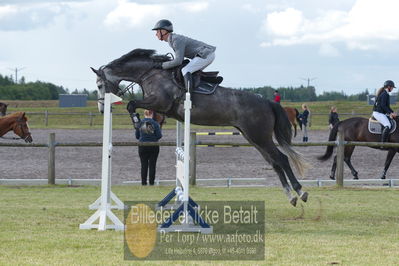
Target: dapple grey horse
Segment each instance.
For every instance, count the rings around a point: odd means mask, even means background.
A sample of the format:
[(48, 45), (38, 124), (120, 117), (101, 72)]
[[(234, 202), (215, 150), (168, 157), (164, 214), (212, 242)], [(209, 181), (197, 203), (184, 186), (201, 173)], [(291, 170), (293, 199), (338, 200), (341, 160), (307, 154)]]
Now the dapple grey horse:
[[(296, 178), (290, 165), (289, 157), (299, 174), (303, 174), (306, 164), (301, 155), (291, 147), (291, 140), (292, 136), (291, 125), (284, 110), (280, 105), (261, 98), (252, 93), (219, 86), (213, 94), (209, 95), (194, 93), (191, 96), (193, 107), (191, 111), (191, 122), (198, 125), (217, 126), (231, 126), (237, 128), (249, 142), (259, 151), (266, 161), (270, 163), (279, 177), (285, 192), (291, 204), (295, 206), (297, 202), (297, 197), (291, 194), (291, 187), (288, 182), (287, 176), (293, 188), (302, 200), (306, 202), (309, 194), (301, 190), (302, 186)], [(153, 67), (155, 62), (171, 60), (167, 55), (156, 55), (154, 50), (136, 49), (97, 70), (92, 68), (97, 75), (97, 84), (99, 91), (98, 97), (103, 98), (105, 92), (111, 92), (117, 95), (122, 93), (118, 83), (122, 81), (134, 82), (140, 85), (144, 96), (142, 100), (130, 101), (127, 108), (131, 115), (138, 108), (150, 109), (181, 121), (184, 121), (184, 96), (183, 85), (178, 83), (174, 77), (174, 70), (157, 69)], [(273, 141), (273, 133), (283, 152), (277, 148)], [(100, 112), (103, 104), (99, 104)]]

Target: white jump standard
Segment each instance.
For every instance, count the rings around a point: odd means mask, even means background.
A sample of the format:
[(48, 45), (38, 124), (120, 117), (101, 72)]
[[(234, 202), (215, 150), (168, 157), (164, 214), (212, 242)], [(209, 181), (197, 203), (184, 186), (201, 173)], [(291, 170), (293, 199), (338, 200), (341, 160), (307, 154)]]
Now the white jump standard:
[[(190, 141), (190, 130), (191, 104), (190, 93), (187, 91), (184, 106), (184, 143), (183, 145), (182, 122), (177, 122), (176, 156), (176, 188), (171, 191), (163, 200), (158, 203), (157, 208), (168, 208), (168, 203), (176, 196), (176, 209), (169, 219), (168, 219), (158, 227), (158, 231), (171, 232), (198, 232), (207, 234), (213, 232), (213, 227), (208, 224), (202, 219), (198, 213), (200, 207), (193, 201), (189, 195), (189, 183), (190, 169), (189, 165), (190, 157), (189, 153)], [(174, 225), (172, 224), (182, 216), (181, 223)]]
[[(112, 119), (111, 104), (122, 100), (121, 98), (111, 93), (105, 93), (104, 100), (104, 122), (103, 131), (102, 166), (101, 195), (94, 203), (89, 206), (89, 209), (98, 209), (84, 224), (80, 224), (80, 229), (97, 229), (102, 231), (107, 229), (124, 230), (124, 225), (114, 213), (110, 209), (124, 209), (124, 204), (115, 194), (111, 192), (111, 177), (112, 133)], [(107, 224), (107, 217), (111, 223), (112, 224)], [(114, 205), (112, 205), (112, 200), (114, 201)], [(98, 220), (98, 224), (94, 223)]]

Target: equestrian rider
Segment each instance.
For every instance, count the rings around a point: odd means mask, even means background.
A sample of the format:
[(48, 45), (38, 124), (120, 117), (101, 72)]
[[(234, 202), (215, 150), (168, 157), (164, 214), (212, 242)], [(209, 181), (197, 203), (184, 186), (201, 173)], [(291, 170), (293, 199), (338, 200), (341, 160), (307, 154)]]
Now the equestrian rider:
[(391, 92), (395, 86), (394, 82), (390, 80), (386, 80), (383, 87), (379, 89), (375, 103), (373, 107), (373, 111), (372, 116), (377, 120), (384, 126), (381, 137), (381, 142), (387, 142), (391, 126), (388, 116), (391, 118), (395, 118), (397, 115), (390, 107), (390, 99), (389, 92)]
[(216, 47), (212, 46), (200, 41), (195, 40), (185, 36), (173, 33), (173, 25), (169, 20), (163, 19), (156, 23), (152, 30), (156, 30), (156, 35), (159, 40), (168, 42), (170, 46), (175, 52), (175, 57), (172, 61), (164, 62), (157, 62), (154, 67), (158, 69), (169, 69), (181, 65), (185, 57), (191, 59), (187, 65), (183, 67), (181, 71), (184, 78), (186, 90), (191, 93), (193, 88), (192, 85), (192, 73), (204, 69), (214, 61)]

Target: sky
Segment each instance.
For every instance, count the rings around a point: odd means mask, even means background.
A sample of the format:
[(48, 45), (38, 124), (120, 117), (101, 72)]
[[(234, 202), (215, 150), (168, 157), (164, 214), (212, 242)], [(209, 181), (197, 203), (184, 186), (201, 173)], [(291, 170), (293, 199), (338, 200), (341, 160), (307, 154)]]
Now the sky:
[(70, 91), (86, 89), (91, 91), (96, 89), (95, 76), (90, 67), (98, 68), (136, 48), (156, 49), (161, 55), (173, 51), (166, 42), (159, 41), (151, 29), (159, 19), (168, 19), (173, 22), (175, 32), (216, 46), (216, 60), (206, 69), (210, 71), (218, 70), (224, 78), (222, 85), (233, 88), (271, 86), (275, 88), (290, 86), (295, 87), (309, 84), (315, 87), (317, 94), (334, 91), (355, 94), (368, 89), (371, 93), (389, 79), (399, 83), (398, 69), (399, 55), (399, 0), (337, 0), (331, 1), (309, 0), (201, 0), (195, 1), (173, 0), (42, 0), (0, 0), (0, 75), (14, 75), (16, 67), (19, 77), (24, 76), (27, 81), (41, 80), (64, 86)]

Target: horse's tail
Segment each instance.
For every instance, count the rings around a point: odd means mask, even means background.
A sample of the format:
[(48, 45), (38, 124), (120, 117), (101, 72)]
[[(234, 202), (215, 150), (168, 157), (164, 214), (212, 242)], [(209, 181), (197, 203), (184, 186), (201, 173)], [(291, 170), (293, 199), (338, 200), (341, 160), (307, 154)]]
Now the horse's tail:
[(282, 108), (280, 104), (275, 104), (271, 104), (273, 112), (274, 112), (276, 120), (274, 130), (274, 134), (276, 139), (280, 146), (292, 161), (294, 166), (297, 170), (300, 175), (303, 176), (305, 171), (308, 166), (301, 154), (297, 152), (292, 148), (291, 143), (292, 135), (291, 124), (284, 109)]
[[(327, 146), (325, 154), (316, 158), (320, 159), (318, 160), (324, 161), (328, 160), (331, 156), (333, 152), (334, 146)], [(330, 132), (328, 141), (335, 141), (337, 137), (338, 129), (338, 127), (341, 122), (338, 122), (331, 130)]]
[(295, 108), (294, 107), (296, 115), (296, 120), (299, 125), (300, 129), (302, 130), (302, 121), (300, 120), (300, 116), (299, 111)]

